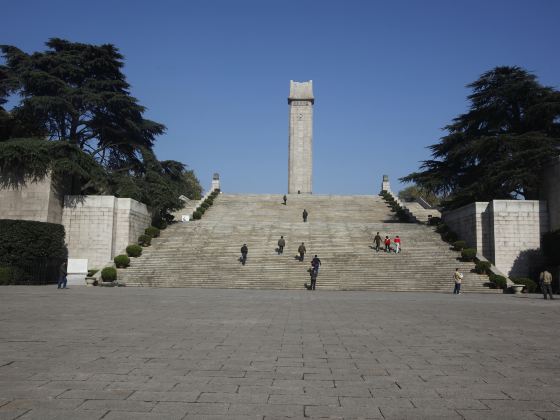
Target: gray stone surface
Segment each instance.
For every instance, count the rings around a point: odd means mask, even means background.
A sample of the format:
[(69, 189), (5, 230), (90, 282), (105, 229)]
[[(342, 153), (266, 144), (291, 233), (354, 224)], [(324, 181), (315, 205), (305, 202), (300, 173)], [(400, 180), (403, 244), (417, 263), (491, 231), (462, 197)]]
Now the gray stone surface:
[(476, 294), (463, 295), (416, 293), (332, 292), (133, 288), (73, 288), (62, 292), (53, 287), (2, 287), (0, 295), (0, 419), (270, 419), (293, 418), (454, 419), (560, 419), (560, 341), (553, 322), (560, 316), (560, 301), (545, 301), (538, 295), (527, 296)]
[(288, 192), (292, 194), (301, 193), (312, 193), (312, 150), (313, 128), (313, 111), (314, 99), (312, 85), (312, 81), (302, 82), (298, 82), (290, 81), (290, 94), (288, 98), (289, 108), (289, 151)]

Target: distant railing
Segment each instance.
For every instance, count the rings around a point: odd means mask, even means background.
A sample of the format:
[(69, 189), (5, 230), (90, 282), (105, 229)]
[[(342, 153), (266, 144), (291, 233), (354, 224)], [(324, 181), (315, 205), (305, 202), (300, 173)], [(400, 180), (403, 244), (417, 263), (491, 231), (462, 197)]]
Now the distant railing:
[(57, 284), (60, 273), (60, 267), (66, 259), (54, 258), (49, 258), (45, 257), (31, 260), (23, 261), (20, 263), (12, 265), (2, 265), (0, 268), (0, 282), (5, 284), (24, 285), (36, 285)]

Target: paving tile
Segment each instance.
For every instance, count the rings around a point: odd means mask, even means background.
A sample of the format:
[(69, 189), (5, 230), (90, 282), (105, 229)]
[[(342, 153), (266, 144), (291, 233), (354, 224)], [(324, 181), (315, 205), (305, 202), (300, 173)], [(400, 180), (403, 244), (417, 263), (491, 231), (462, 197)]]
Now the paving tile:
[[(47, 288), (5, 287), (0, 295), (0, 327), (10, 325), (0, 342), (0, 418), (64, 417), (70, 412), (87, 419), (103, 415), (108, 418), (289, 418), (380, 418), (382, 413), (388, 418), (459, 418), (558, 419), (560, 401), (559, 357), (551, 349), (560, 348), (560, 340), (540, 318), (541, 307), (528, 300), (505, 295), (470, 295), (459, 301), (443, 294), (350, 292), (306, 294), (295, 291), (214, 290), (204, 289), (137, 289), (107, 290), (95, 288), (74, 289), (71, 302)], [(516, 325), (488, 325), (488, 318), (514, 313)], [(63, 315), (73, 320), (67, 329), (47, 320)], [(549, 308), (552, 318), (560, 314), (560, 307)], [(85, 313), (98, 313), (94, 320)]]

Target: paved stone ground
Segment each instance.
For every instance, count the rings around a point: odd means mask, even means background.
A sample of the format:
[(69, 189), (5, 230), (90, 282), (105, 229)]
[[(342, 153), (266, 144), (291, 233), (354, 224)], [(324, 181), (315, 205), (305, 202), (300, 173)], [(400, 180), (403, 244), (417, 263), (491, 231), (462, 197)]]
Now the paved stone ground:
[(558, 331), (560, 300), (544, 301), (541, 296), (424, 294), (410, 293), (336, 292), (113, 288), (78, 288), (60, 292), (53, 287), (1, 287), (0, 292), (0, 419), (242, 419), (317, 418), (430, 419), (560, 419), (560, 341)]

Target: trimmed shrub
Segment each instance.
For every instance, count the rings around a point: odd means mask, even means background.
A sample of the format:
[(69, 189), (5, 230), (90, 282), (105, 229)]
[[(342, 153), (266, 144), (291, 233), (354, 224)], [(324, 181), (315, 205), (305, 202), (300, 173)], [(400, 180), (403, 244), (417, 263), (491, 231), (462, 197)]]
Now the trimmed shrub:
[(139, 245), (134, 244), (127, 246), (126, 251), (126, 252), (129, 257), (133, 257), (136, 258), (141, 256), (142, 252), (142, 247)]
[(138, 244), (144, 247), (150, 246), (152, 237), (144, 234), (145, 235), (140, 235), (138, 239)]
[(507, 280), (504, 276), (493, 274), (492, 273), (489, 277), (490, 282), (494, 283), (494, 284), (497, 288), (504, 289), (507, 285)]
[(145, 229), (145, 234), (153, 238), (159, 237), (160, 233), (160, 231), (157, 227), (151, 226)]
[(202, 203), (201, 206), (203, 208), (206, 210), (207, 209), (210, 207), (210, 204), (206, 203), (208, 202), (206, 201)]
[(529, 293), (535, 293), (537, 290), (537, 283), (531, 279), (529, 278), (511, 278), (512, 282), (516, 284), (521, 284), (525, 285), (525, 290)]
[(0, 285), (8, 285), (12, 283), (13, 279), (13, 270), (9, 267), (0, 267)]
[(114, 258), (114, 262), (117, 268), (125, 268), (129, 266), (130, 264), (130, 259), (127, 255), (123, 254), (119, 255), (118, 255)]
[(489, 273), (490, 267), (491, 267), (491, 263), (488, 261), (477, 261), (475, 267), (475, 272), (479, 274), (485, 274)]
[(447, 231), (441, 234), (442, 239), (447, 242), (452, 243), (457, 242), (458, 238), (458, 235), (454, 232), (450, 230)]
[(453, 246), (456, 251), (462, 251), (466, 246), (467, 245), (465, 241), (459, 240), (454, 242), (453, 241)]
[(117, 271), (115, 268), (111, 267), (105, 267), (101, 272), (101, 277), (104, 282), (111, 282), (116, 280), (117, 278)]
[(204, 207), (200, 206), (197, 208), (197, 212), (198, 210), (201, 214), (202, 216), (205, 213), (206, 209)]
[(91, 269), (89, 270), (88, 271), (87, 276), (90, 277), (94, 276), (99, 270), (97, 269)]
[(472, 261), (475, 257), (477, 252), (476, 248), (466, 248), (461, 251), (461, 256), (463, 260), (468, 261)]
[(439, 217), (432, 217), (428, 219), (428, 224), (432, 226), (436, 226), (440, 224), (441, 222), (441, 218)]
[(212, 196), (209, 196), (205, 201), (209, 206), (213, 205), (214, 200), (213, 200)]
[(161, 218), (154, 218), (152, 221), (152, 226), (153, 226), (161, 230), (166, 229), (168, 225), (168, 223), (165, 219)]
[(193, 215), (193, 219), (196, 220), (197, 220), (201, 219), (202, 215), (202, 213), (197, 210), (195, 211), (194, 211)]

